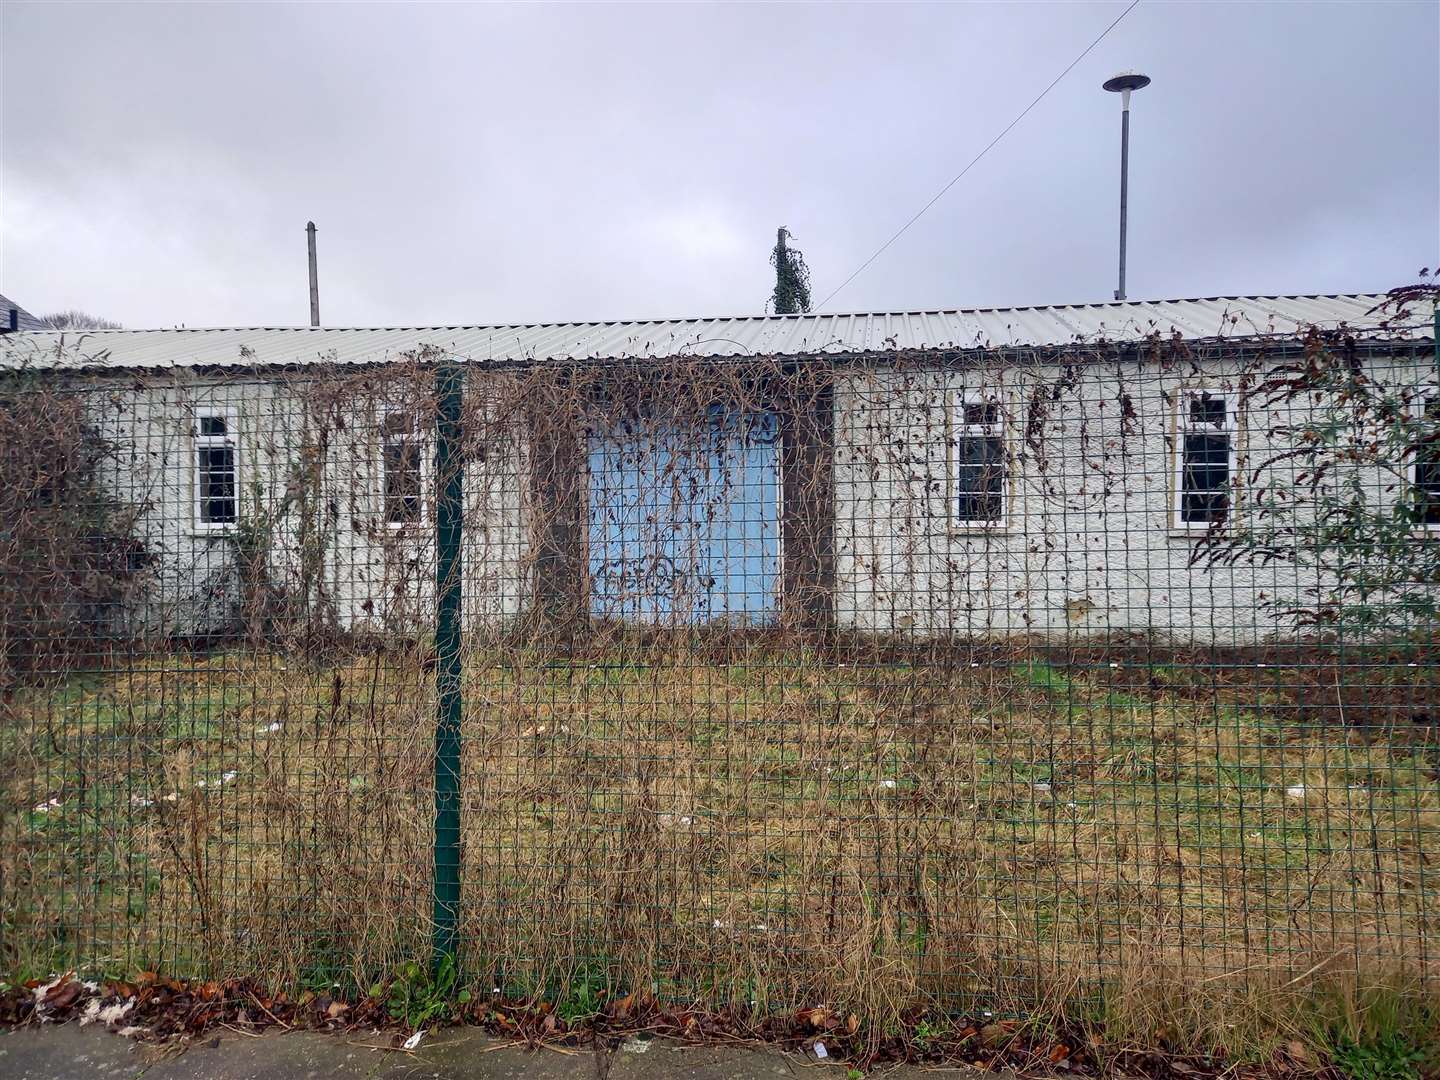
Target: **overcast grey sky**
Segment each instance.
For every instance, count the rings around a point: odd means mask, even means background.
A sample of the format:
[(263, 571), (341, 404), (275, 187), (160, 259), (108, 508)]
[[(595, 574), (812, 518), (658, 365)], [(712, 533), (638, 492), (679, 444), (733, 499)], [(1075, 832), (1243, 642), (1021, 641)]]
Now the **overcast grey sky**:
[[(137, 326), (306, 323), (305, 221), (319, 224), (322, 314), (327, 325), (510, 322), (761, 312), (772, 282), (767, 258), (777, 224), (788, 224), (809, 261), (818, 302), (923, 204), (1124, 9), (1124, 3), (823, 6), (37, 5), (0, 4), (3, 93), (0, 290), (36, 313), (74, 305)], [(1098, 87), (1114, 71), (1134, 66), (1155, 78), (1133, 101), (1130, 298), (1385, 290), (1440, 260), (1440, 3), (1178, 4), (1144, 0), (1014, 131), (829, 306), (836, 311), (1085, 302), (1110, 299), (1116, 255), (1119, 101)]]

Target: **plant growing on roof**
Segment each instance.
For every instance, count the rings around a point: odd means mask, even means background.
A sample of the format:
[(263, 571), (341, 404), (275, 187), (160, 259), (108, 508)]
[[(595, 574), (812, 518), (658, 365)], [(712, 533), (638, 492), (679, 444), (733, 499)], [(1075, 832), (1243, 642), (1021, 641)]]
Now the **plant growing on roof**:
[(791, 235), (786, 227), (782, 226), (777, 230), (777, 239), (770, 261), (776, 272), (776, 279), (771, 298), (771, 304), (776, 314), (788, 314), (810, 312), (811, 306), (809, 271), (801, 251), (788, 245)]

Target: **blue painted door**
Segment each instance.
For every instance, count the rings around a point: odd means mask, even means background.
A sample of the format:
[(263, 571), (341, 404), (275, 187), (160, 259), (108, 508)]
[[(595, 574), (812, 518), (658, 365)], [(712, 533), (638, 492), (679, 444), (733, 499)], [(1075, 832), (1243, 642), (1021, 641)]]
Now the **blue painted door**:
[(589, 439), (588, 554), (592, 614), (599, 617), (665, 624), (762, 623), (774, 619), (780, 557), (778, 423), (774, 415), (711, 409), (703, 432), (679, 429), (662, 421), (627, 424)]

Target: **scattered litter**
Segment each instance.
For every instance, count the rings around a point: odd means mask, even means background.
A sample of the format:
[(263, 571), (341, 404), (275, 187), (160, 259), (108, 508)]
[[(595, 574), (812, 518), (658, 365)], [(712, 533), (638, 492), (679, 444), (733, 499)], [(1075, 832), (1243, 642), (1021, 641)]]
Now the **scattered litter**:
[(63, 804), (58, 798), (52, 798), (34, 807), (34, 813), (43, 814), (60, 810)]
[(208, 780), (203, 778), (196, 782), (196, 788), (219, 787), (234, 780), (238, 773), (233, 770), (224, 772), (221, 777), (215, 780)]
[(638, 1036), (631, 1036), (623, 1042), (621, 1048), (626, 1052), (636, 1054), (642, 1054), (647, 1052), (650, 1048), (652, 1040), (639, 1038)]
[(402, 1049), (409, 1051), (415, 1050), (420, 1044), (425, 1034), (425, 1030), (418, 1030), (406, 1039), (402, 1044)]
[(761, 923), (757, 923), (752, 926), (752, 930), (758, 932), (768, 932), (769, 929), (767, 924)]
[(131, 806), (138, 808), (146, 808), (153, 805), (154, 800), (150, 798), (138, 795), (132, 795), (130, 801)]
[(130, 1025), (120, 1029), (117, 1033), (118, 1036), (126, 1038), (137, 1038), (146, 1034), (148, 1030), (140, 1026)]
[(1047, 782), (1036, 782), (1032, 785), (1034, 790), (1041, 793), (1049, 793), (1052, 789), (1052, 785)]
[(179, 796), (177, 792), (172, 792), (167, 794), (163, 797), (164, 801), (173, 803), (178, 801)]
[(87, 1004), (86, 1009), (80, 1020), (81, 1027), (96, 1021), (108, 1027), (117, 1023), (133, 1009), (136, 1003), (136, 999), (132, 998), (122, 1002), (114, 1002), (109, 1005), (103, 1005), (98, 997), (90, 1000)]
[(1073, 801), (1069, 801), (1066, 803), (1066, 807), (1071, 810), (1074, 810), (1078, 808), (1078, 804)]
[(1302, 784), (1288, 786), (1285, 790), (1285, 794), (1287, 798), (1298, 800), (1305, 800), (1308, 789)]
[(820, 1059), (824, 1059), (828, 1057), (828, 1050), (823, 1042), (817, 1041), (813, 1046), (813, 1051), (816, 1058)]
[(37, 986), (34, 990), (34, 998), (37, 1003), (42, 1003), (50, 992), (63, 983), (70, 977), (70, 972), (55, 977), (51, 982)]
[(896, 788), (896, 781), (892, 779), (884, 779), (880, 781), (880, 786), (887, 789), (892, 789)]
[(283, 723), (278, 720), (267, 725), (262, 725), (256, 729), (256, 733), (272, 733), (280, 731), (283, 727)]
[(712, 925), (712, 929), (723, 929), (727, 928), (727, 923), (719, 918), (713, 920)]

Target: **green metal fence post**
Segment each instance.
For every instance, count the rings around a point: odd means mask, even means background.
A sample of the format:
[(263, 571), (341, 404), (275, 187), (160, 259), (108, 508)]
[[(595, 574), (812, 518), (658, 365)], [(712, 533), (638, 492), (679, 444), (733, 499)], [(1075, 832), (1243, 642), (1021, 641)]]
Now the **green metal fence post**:
[(457, 364), (446, 359), (436, 370), (438, 410), (435, 460), (436, 630), (437, 713), (434, 772), (435, 806), (433, 913), (433, 964), (438, 968), (445, 958), (455, 958), (460, 889), (460, 787), (462, 534), (463, 450), (461, 444), (462, 371)]

